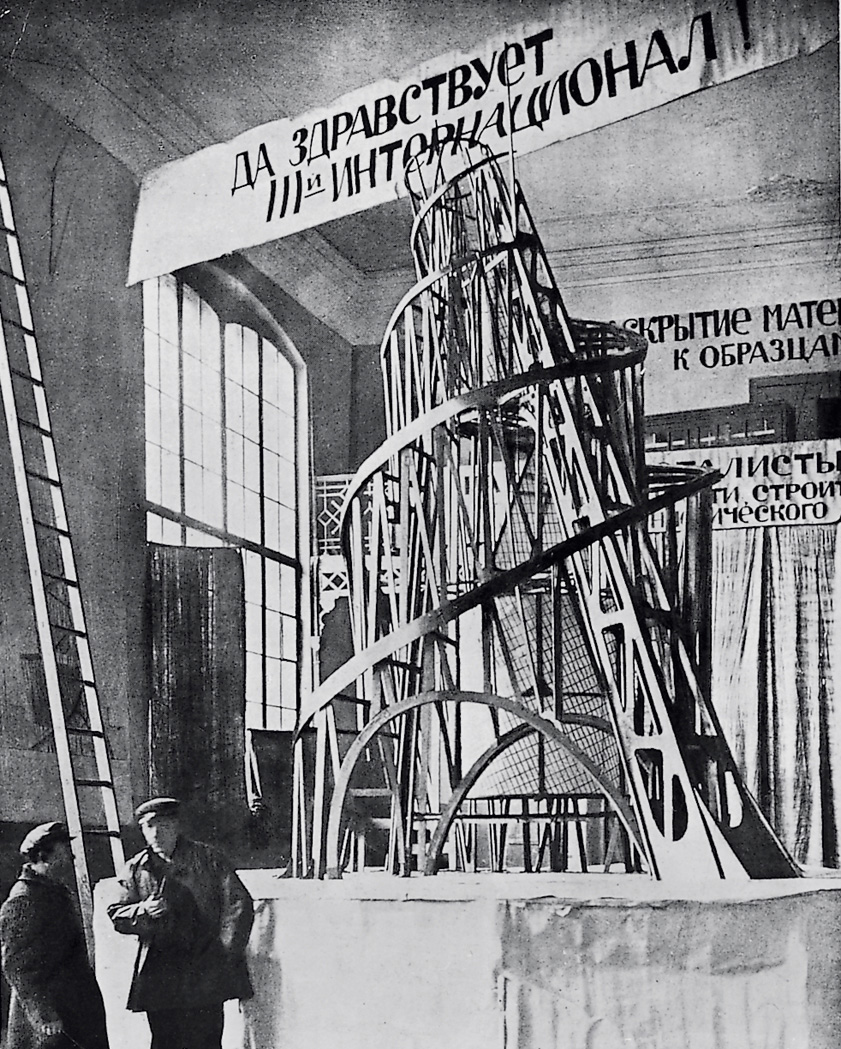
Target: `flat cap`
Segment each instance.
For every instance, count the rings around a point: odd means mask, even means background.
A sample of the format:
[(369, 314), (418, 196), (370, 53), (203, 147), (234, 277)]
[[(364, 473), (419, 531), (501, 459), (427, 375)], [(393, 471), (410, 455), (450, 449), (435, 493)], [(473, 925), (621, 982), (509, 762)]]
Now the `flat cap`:
[(181, 804), (179, 800), (169, 797), (157, 797), (148, 800), (141, 804), (135, 811), (135, 819), (139, 824), (145, 819), (153, 816), (157, 817), (164, 816), (176, 816)]
[(64, 823), (54, 821), (38, 825), (28, 832), (19, 846), (19, 852), (25, 857), (38, 848), (61, 842), (69, 843), (72, 839)]

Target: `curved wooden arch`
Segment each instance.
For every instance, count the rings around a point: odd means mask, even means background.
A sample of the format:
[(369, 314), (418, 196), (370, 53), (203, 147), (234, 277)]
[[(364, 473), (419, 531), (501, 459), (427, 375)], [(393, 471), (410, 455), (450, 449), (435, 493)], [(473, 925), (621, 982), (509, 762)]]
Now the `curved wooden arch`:
[(424, 876), (431, 876), (437, 873), (441, 853), (456, 815), (467, 795), (481, 775), (503, 752), (521, 740), (537, 732), (536, 728), (527, 723), (522, 723), (506, 732), (480, 755), (457, 785), (442, 812), (429, 843), (423, 871)]
[[(507, 749), (524, 738), (539, 731), (536, 727), (528, 723), (524, 723), (509, 730), (483, 752), (476, 760), (458, 784), (442, 811), (429, 845), (425, 862), (424, 871), (425, 876), (433, 875), (437, 872), (440, 855), (456, 815), (468, 794), (484, 771)], [(563, 719), (566, 724), (586, 724), (607, 733), (611, 733), (611, 727), (605, 719), (571, 715)], [(600, 789), (606, 796), (613, 788), (599, 775)]]
[[(404, 714), (429, 704), (445, 702), (469, 702), (507, 711), (562, 747), (589, 775), (617, 814), (631, 840), (651, 864), (648, 851), (635, 830), (635, 819), (627, 799), (602, 779), (598, 766), (554, 723), (530, 711), (515, 700), (489, 693), (438, 690), (419, 693), (383, 709), (367, 723), (348, 749), (335, 782), (328, 819), (326, 849), (326, 878), (341, 879), (339, 848), (342, 816), (351, 778), (356, 765), (363, 752), (381, 729)], [(603, 727), (603, 719), (580, 715), (575, 717), (575, 723)]]

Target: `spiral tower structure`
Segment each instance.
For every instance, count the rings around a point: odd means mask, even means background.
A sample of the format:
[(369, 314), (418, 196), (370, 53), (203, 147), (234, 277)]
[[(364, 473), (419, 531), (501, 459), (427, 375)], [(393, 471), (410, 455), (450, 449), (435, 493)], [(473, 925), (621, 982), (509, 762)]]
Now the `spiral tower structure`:
[(663, 878), (793, 877), (797, 870), (743, 783), (714, 712), (699, 686), (686, 631), (668, 590), (648, 526), (652, 515), (708, 488), (719, 475), (674, 471), (653, 476), (644, 462), (642, 368), (647, 346), (642, 336), (612, 324), (569, 317), (519, 185), (509, 185), (496, 158), (479, 148), (449, 148), (414, 161), (406, 178), (416, 214), (411, 239), (418, 281), (396, 308), (381, 344), (388, 438), (357, 472), (344, 501), (341, 536), (349, 575), (354, 656), (303, 699), (295, 750), (294, 864), (297, 874), (339, 877), (344, 870), (377, 866), (399, 875), (443, 869), (622, 870)]

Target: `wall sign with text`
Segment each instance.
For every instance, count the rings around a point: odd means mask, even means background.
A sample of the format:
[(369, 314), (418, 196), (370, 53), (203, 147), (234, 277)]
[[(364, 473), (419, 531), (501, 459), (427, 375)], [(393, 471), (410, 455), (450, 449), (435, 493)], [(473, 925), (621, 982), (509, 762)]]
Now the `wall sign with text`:
[(841, 440), (816, 441), (648, 453), (646, 457), (648, 462), (699, 467), (715, 468), (723, 474), (722, 480), (713, 488), (713, 529), (722, 529), (792, 525), (836, 524), (841, 520)]
[(809, 298), (747, 306), (726, 306), (690, 312), (623, 318), (619, 323), (645, 335), (649, 343), (646, 365), (646, 406), (648, 414), (689, 410), (748, 401), (749, 380), (784, 375), (841, 371), (841, 297), (828, 291)]

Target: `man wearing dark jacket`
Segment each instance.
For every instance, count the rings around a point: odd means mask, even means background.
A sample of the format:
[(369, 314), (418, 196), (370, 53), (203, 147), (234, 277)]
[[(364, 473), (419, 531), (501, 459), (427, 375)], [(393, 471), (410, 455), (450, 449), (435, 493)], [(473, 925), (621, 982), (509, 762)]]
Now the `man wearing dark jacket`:
[(127, 1005), (131, 1011), (145, 1011), (152, 1034), (151, 1049), (220, 1049), (223, 1026), (223, 1004), (227, 999), (247, 999), (253, 994), (244, 954), (253, 919), (253, 906), (249, 894), (222, 854), (212, 847), (186, 838), (179, 829), (178, 800), (158, 797), (142, 804), (135, 814), (148, 846), (130, 860), (120, 877), (121, 899), (107, 909), (117, 931), (138, 936), (140, 943)]
[(88, 960), (83, 933), (70, 894), (60, 881), (72, 871), (71, 839), (63, 823), (53, 822), (36, 826), (24, 839), (19, 849), (25, 860), (20, 875), (0, 911), (0, 943), (2, 947), (2, 970), (11, 988), (6, 1049), (109, 1049), (102, 996)]

